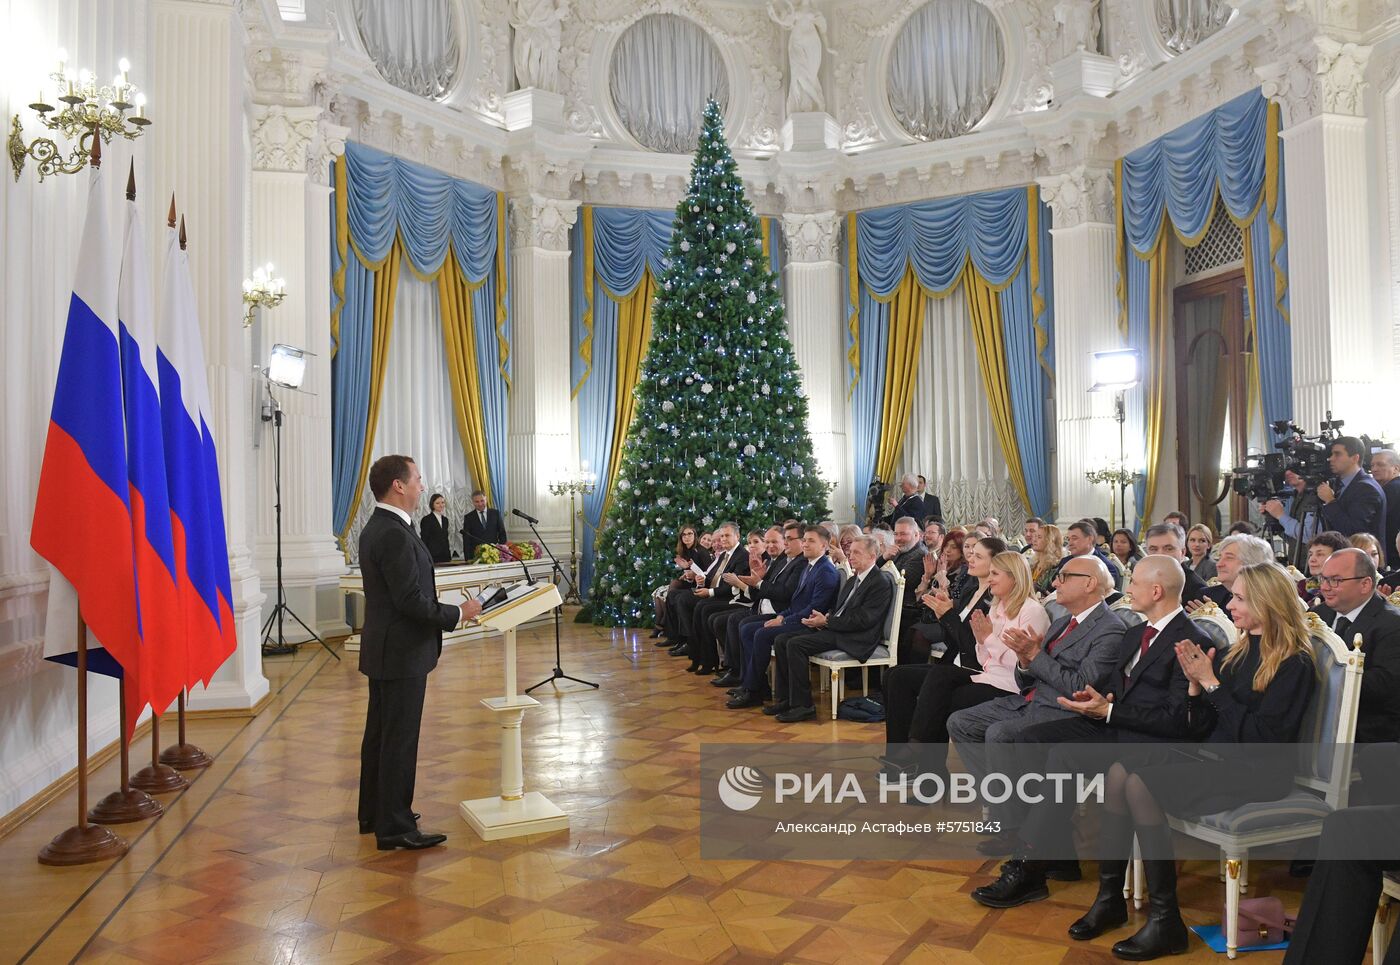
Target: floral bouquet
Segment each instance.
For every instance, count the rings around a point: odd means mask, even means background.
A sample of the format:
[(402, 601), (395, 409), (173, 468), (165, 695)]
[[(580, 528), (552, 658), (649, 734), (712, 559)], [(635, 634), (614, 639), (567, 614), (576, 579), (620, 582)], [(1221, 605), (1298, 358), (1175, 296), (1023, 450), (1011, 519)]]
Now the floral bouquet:
[(519, 541), (502, 544), (483, 544), (478, 547), (471, 561), (478, 564), (494, 564), (519, 560), (528, 561), (540, 558), (543, 554), (541, 547), (533, 541)]

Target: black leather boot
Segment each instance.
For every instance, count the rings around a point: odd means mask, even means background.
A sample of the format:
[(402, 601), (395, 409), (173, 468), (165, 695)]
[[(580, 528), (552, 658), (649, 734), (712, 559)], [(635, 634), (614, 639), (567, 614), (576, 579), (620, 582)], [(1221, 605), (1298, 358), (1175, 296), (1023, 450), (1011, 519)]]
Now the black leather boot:
[[(1174, 857), (1164, 860), (1145, 860), (1144, 865), (1149, 901), (1148, 921), (1135, 935), (1114, 945), (1112, 951), (1117, 958), (1134, 961), (1146, 961), (1170, 954), (1182, 954), (1188, 949), (1188, 932), (1180, 913), (1176, 895), (1177, 871)], [(1172, 855), (1170, 832), (1165, 824), (1149, 827), (1137, 827), (1136, 831), (1143, 854)]]
[(1110, 856), (1131, 854), (1133, 830), (1131, 818), (1126, 814), (1117, 814), (1104, 810), (1097, 849), (1099, 856), (1099, 891), (1089, 910), (1069, 927), (1068, 933), (1071, 938), (1082, 941), (1092, 940), (1107, 931), (1125, 924), (1128, 919), (1127, 903), (1123, 894), (1129, 859)]

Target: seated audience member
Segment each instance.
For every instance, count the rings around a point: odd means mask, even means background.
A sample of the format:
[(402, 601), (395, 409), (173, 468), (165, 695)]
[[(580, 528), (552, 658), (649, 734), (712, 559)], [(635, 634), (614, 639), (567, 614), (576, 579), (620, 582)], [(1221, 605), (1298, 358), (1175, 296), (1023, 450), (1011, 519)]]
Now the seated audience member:
[(939, 558), (933, 580), (934, 586), (943, 588), (954, 600), (960, 595), (968, 578), (964, 549), (968, 536), (961, 528), (950, 531), (943, 545), (943, 551)]
[(1120, 830), (1116, 860), (1129, 859), (1135, 836), (1143, 858), (1149, 905), (1145, 923), (1132, 937), (1113, 945), (1113, 955), (1138, 962), (1186, 951), (1189, 939), (1177, 902), (1176, 869), (1167, 815), (1193, 819), (1253, 803), (1279, 800), (1292, 791), (1296, 749), (1268, 747), (1295, 742), (1316, 687), (1316, 670), (1303, 611), (1298, 607), (1292, 579), (1273, 562), (1241, 569), (1235, 580), (1229, 612), (1241, 635), (1216, 667), (1212, 653), (1187, 640), (1176, 644), (1177, 658), (1189, 682), (1186, 709), (1189, 739), (1208, 741), (1212, 757), (1190, 761), (1142, 747), (1110, 767), (1105, 784), (1105, 808)]
[(1129, 529), (1118, 529), (1113, 532), (1110, 545), (1110, 553), (1113, 560), (1118, 563), (1123, 573), (1130, 573), (1132, 569), (1142, 557), (1136, 538)]
[(1206, 581), (1186, 563), (1185, 544), (1185, 534), (1173, 524), (1162, 523), (1148, 528), (1146, 535), (1146, 551), (1148, 555), (1166, 556), (1175, 560), (1182, 566), (1184, 579), (1180, 600), (1183, 606), (1209, 599)]
[[(946, 780), (947, 719), (951, 713), (1018, 690), (1014, 670), (1018, 657), (1001, 639), (1007, 629), (1023, 629), (1042, 637), (1050, 623), (1043, 606), (1034, 599), (1029, 567), (1019, 553), (1001, 551), (988, 560), (984, 594), (972, 598), (956, 616), (950, 604), (939, 617), (954, 617), (966, 626), (973, 645), (968, 651), (959, 631), (956, 652), (951, 646), (948, 654), (959, 661), (901, 665), (892, 670), (885, 685), (887, 764), (897, 770), (915, 761), (907, 742), (940, 745), (929, 752), (936, 760), (919, 759), (920, 771), (931, 767)], [(971, 568), (980, 570), (986, 550), (979, 542), (969, 552)], [(978, 605), (989, 596), (993, 602), (988, 611)]]
[[(1176, 646), (1184, 640), (1209, 649), (1211, 639), (1191, 621), (1180, 606), (1185, 574), (1178, 557), (1148, 555), (1133, 570), (1130, 581), (1131, 605), (1145, 620), (1125, 631), (1115, 662), (1116, 678), (1104, 693), (1093, 687), (1059, 700), (1059, 705), (1077, 715), (1032, 726), (1018, 734), (1018, 743), (1064, 744), (1050, 753), (1048, 773), (1081, 773), (1089, 764), (1075, 765), (1077, 744), (1186, 740), (1188, 681), (1176, 657)], [(1068, 869), (1074, 848), (1071, 824), (1074, 804), (1047, 800), (1028, 812), (1015, 858), (1004, 866), (997, 882), (974, 890), (973, 899), (989, 907), (1005, 908), (1048, 897), (1047, 874)], [(1116, 859), (1123, 835), (1132, 833), (1126, 814), (1103, 814), (1099, 841), (1109, 841), (1116, 860), (1100, 861), (1099, 895), (1087, 913), (1069, 929), (1072, 937), (1085, 941), (1128, 921), (1123, 891), (1127, 861)], [(1161, 524), (1151, 528), (1181, 532), (1173, 524)]]
[[(1377, 574), (1373, 561), (1361, 549), (1349, 548), (1335, 552), (1322, 564), (1320, 584), (1321, 603), (1316, 610), (1317, 616), (1335, 632), (1350, 650), (1359, 634), (1365, 659), (1355, 740), (1359, 744), (1400, 743), (1400, 611), (1376, 593)], [(1383, 796), (1375, 788), (1400, 786), (1400, 774), (1383, 772), (1376, 767), (1375, 757), (1358, 748), (1357, 758), (1368, 803), (1377, 803)]]
[(736, 551), (736, 555), (745, 555), (744, 566), (721, 575), (720, 584), (715, 593), (695, 604), (691, 619), (691, 630), (686, 651), (691, 661), (685, 671), (704, 676), (715, 673), (719, 660), (718, 646), (722, 639), (716, 639), (714, 620), (717, 616), (749, 607), (751, 600), (750, 589), (758, 580), (751, 580), (750, 575), (754, 567), (764, 568), (769, 560), (768, 552), (771, 547), (775, 557), (782, 555), (781, 531), (774, 527), (767, 532), (755, 530), (749, 533), (747, 551)]
[(448, 524), (445, 516), (446, 500), (442, 494), (436, 493), (430, 497), (429, 506), (431, 511), (420, 520), (420, 535), (435, 564), (451, 563), (452, 553), (450, 548)]
[(1391, 548), (1394, 552), (1390, 557), (1392, 564), (1389, 570), (1380, 577), (1381, 585), (1380, 590), (1381, 594), (1388, 597), (1394, 592), (1400, 589), (1400, 536)]
[(920, 538), (920, 533), (917, 523), (909, 517), (901, 517), (895, 524), (893, 536), (895, 551), (891, 561), (904, 578), (903, 606), (907, 615), (918, 608), (917, 587), (923, 575), (925, 557), (928, 551)]
[(1323, 565), (1332, 554), (1343, 549), (1351, 548), (1348, 539), (1337, 531), (1325, 531), (1316, 535), (1308, 544), (1306, 578), (1299, 587), (1299, 594), (1310, 607), (1319, 601), (1318, 592), (1319, 582)]
[(1162, 522), (1176, 525), (1180, 527), (1183, 532), (1188, 532), (1191, 527), (1191, 523), (1188, 517), (1182, 511), (1173, 511), (1164, 515)]
[(861, 528), (853, 524), (846, 524), (841, 526), (837, 538), (829, 545), (829, 550), (833, 563), (849, 575), (850, 569), (847, 555), (850, 546), (855, 540), (863, 535)]
[[(1273, 550), (1269, 543), (1259, 537), (1237, 534), (1222, 539), (1214, 548), (1213, 555), (1217, 569), (1217, 577), (1206, 586), (1205, 597), (1226, 612), (1231, 599), (1234, 582), (1243, 567), (1261, 565), (1274, 562)], [(1188, 604), (1187, 611), (1192, 613), (1198, 604)]]
[(935, 582), (929, 589), (917, 595), (920, 605), (907, 627), (901, 623), (901, 662), (918, 664), (933, 659), (951, 661), (961, 653), (967, 662), (973, 659), (975, 643), (968, 620), (974, 610), (987, 611), (991, 604), (987, 585), (992, 557), (1005, 550), (1005, 542), (993, 537), (982, 539), (966, 539), (962, 550), (967, 554), (966, 577), (962, 582), (959, 595), (953, 596)]
[(1096, 544), (1099, 536), (1095, 520), (1082, 519), (1070, 524), (1068, 529), (1067, 542), (1068, 555), (1063, 559), (1060, 565), (1061, 570), (1072, 559), (1094, 556), (1102, 562), (1108, 570), (1114, 588), (1122, 587), (1123, 583), (1121, 568)]
[(747, 590), (747, 603), (713, 611), (708, 618), (710, 636), (721, 649), (721, 668), (725, 673), (710, 683), (724, 687), (737, 685), (740, 641), (739, 626), (746, 620), (762, 621), (778, 612), (789, 604), (796, 589), (800, 567), (802, 526), (795, 522), (782, 527), (772, 527), (765, 534), (765, 554), (759, 558), (751, 557), (749, 575), (734, 578), (743, 583)]
[(713, 555), (714, 551), (714, 532), (702, 532), (699, 537), (700, 547), (709, 552)]
[(1231, 534), (1258, 535), (1258, 528), (1251, 522), (1247, 520), (1241, 520), (1234, 522), (1229, 528), (1227, 533)]
[(931, 519), (925, 524), (923, 532), (923, 539), (927, 554), (936, 558), (940, 552), (946, 535), (945, 525), (941, 521)]
[(994, 517), (987, 517), (978, 522), (978, 526), (985, 528), (988, 535), (1001, 538), (1001, 529), (999, 520)]
[(838, 648), (860, 663), (868, 660), (880, 643), (884, 624), (893, 600), (893, 582), (878, 570), (878, 544), (873, 538), (865, 537), (853, 542), (849, 554), (853, 574), (842, 588), (830, 614), (815, 610), (801, 622), (803, 632), (788, 632), (778, 636), (774, 645), (775, 661), (775, 703), (763, 712), (783, 723), (813, 719), (816, 715), (811, 693), (809, 660), (813, 656)]
[[(1390, 803), (1383, 805), (1344, 808), (1324, 818), (1319, 846), (1319, 859), (1306, 888), (1296, 923), (1283, 958), (1284, 965), (1352, 965), (1367, 961), (1366, 952), (1372, 934), (1385, 873), (1400, 871), (1400, 860), (1390, 848), (1377, 852), (1372, 842), (1394, 840), (1396, 826), (1400, 826), (1400, 804)], [(1381, 965), (1400, 965), (1400, 936), (1392, 937)], [(1391, 760), (1390, 768), (1400, 771), (1400, 760)]]
[(1111, 559), (1110, 547), (1111, 535), (1111, 528), (1105, 519), (1098, 517), (1093, 517), (1092, 520), (1095, 526), (1096, 534), (1096, 547)]
[(733, 709), (761, 706), (768, 695), (767, 670), (775, 641), (779, 636), (803, 630), (802, 621), (814, 612), (828, 612), (835, 600), (840, 581), (838, 571), (827, 555), (828, 533), (821, 527), (809, 526), (804, 529), (801, 542), (802, 557), (796, 563), (800, 568), (798, 581), (792, 599), (785, 608), (762, 622), (750, 621), (741, 625), (739, 631), (738, 686), (731, 694), (726, 706)]
[[(655, 611), (655, 628), (651, 637), (662, 637), (665, 631), (665, 601), (669, 593), (693, 581), (685, 577), (695, 577), (691, 569), (692, 564), (703, 571), (709, 566), (713, 558), (711, 553), (699, 544), (697, 527), (686, 523), (682, 528), (675, 547), (674, 565), (679, 575), (667, 585), (657, 588), (652, 594)], [(670, 643), (663, 642), (657, 646), (670, 646)]]
[(1358, 533), (1349, 538), (1350, 545), (1365, 552), (1371, 559), (1378, 571), (1385, 570), (1386, 556), (1379, 542), (1370, 533)]
[[(990, 771), (987, 747), (1015, 741), (1020, 730), (1047, 721), (1067, 718), (1074, 713), (1059, 704), (1058, 697), (1072, 698), (1092, 687), (1101, 693), (1113, 681), (1125, 625), (1103, 602), (1114, 586), (1104, 562), (1092, 554), (1070, 557), (1056, 576), (1057, 601), (1069, 612), (1042, 635), (1014, 629), (1003, 632), (1002, 639), (1017, 655), (1015, 674), (1018, 692), (957, 712), (949, 718), (948, 730), (968, 771), (981, 779)], [(988, 855), (1008, 854), (1015, 847), (1015, 835), (1008, 832), (986, 840), (978, 849)], [(1018, 824), (1014, 807), (996, 809), (1011, 825)]]
[(1054, 577), (1065, 555), (1063, 536), (1059, 527), (1052, 524), (1044, 524), (1039, 528), (1030, 556), (1030, 563), (1035, 589), (1038, 596), (1042, 598), (1051, 592)]
[(1364, 447), (1359, 438), (1344, 435), (1331, 444), (1329, 467), (1339, 483), (1334, 490), (1330, 481), (1317, 486), (1317, 496), (1323, 505), (1320, 513), (1323, 525), (1348, 537), (1361, 532), (1369, 532), (1382, 542), (1385, 538), (1387, 508), (1385, 494), (1381, 486), (1361, 465)]
[(1208, 581), (1217, 575), (1216, 565), (1211, 555), (1215, 537), (1209, 527), (1204, 524), (1197, 524), (1188, 529), (1186, 547), (1189, 557), (1189, 566), (1204, 581)]
[(1036, 536), (1039, 530), (1045, 525), (1045, 521), (1038, 517), (1033, 516), (1028, 518), (1023, 526), (1022, 541), (1019, 547), (1013, 548), (1027, 556), (1028, 560), (1035, 550)]
[(1394, 550), (1397, 539), (1400, 535), (1400, 456), (1394, 449), (1384, 449), (1373, 452), (1372, 456), (1371, 471), (1374, 479), (1381, 487), (1386, 500), (1385, 533), (1382, 543), (1388, 557)]
[(738, 546), (739, 532), (737, 524), (725, 522), (714, 531), (715, 557), (702, 576), (694, 576), (693, 583), (668, 594), (666, 613), (666, 632), (673, 644), (669, 652), (675, 657), (690, 656), (693, 664), (699, 651), (691, 652), (691, 639), (695, 632), (693, 620), (699, 602), (716, 599), (727, 601), (734, 595), (733, 588), (721, 578), (728, 573), (748, 573), (748, 554)]

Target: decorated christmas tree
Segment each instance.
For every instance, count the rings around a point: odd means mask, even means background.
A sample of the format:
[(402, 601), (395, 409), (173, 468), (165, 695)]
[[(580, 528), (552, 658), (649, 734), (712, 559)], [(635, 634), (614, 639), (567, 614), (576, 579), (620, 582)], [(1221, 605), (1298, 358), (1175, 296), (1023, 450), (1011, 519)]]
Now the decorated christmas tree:
[(677, 534), (686, 523), (706, 528), (730, 519), (745, 529), (791, 518), (812, 522), (827, 516), (827, 486), (819, 479), (807, 424), (808, 408), (786, 327), (779, 286), (762, 251), (759, 227), (723, 133), (720, 109), (708, 103), (687, 195), (677, 208), (672, 238), (652, 310), (652, 334), (636, 393), (635, 417), (627, 435), (619, 474), (598, 539), (590, 608), (594, 623), (644, 627), (653, 621), (651, 591), (677, 576), (674, 561)]

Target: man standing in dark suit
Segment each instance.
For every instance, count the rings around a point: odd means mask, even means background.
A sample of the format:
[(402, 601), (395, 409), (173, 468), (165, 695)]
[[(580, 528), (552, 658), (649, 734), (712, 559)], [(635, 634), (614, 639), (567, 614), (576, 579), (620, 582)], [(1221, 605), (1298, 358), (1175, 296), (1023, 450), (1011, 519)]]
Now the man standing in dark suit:
[(1393, 568), (1400, 560), (1395, 560), (1397, 535), (1400, 535), (1400, 455), (1395, 450), (1385, 449), (1372, 454), (1372, 474), (1377, 483), (1381, 485), (1386, 501), (1386, 515), (1385, 520), (1386, 538), (1382, 543), (1387, 559)]
[(485, 493), (478, 489), (471, 494), (473, 510), (465, 514), (462, 530), (465, 560), (471, 561), (480, 545), (505, 543), (508, 539), (501, 515), (498, 510), (488, 507)]
[(815, 611), (800, 622), (810, 632), (779, 635), (775, 644), (775, 687), (777, 702), (763, 712), (785, 724), (816, 717), (809, 676), (810, 657), (838, 648), (860, 662), (868, 660), (878, 646), (893, 598), (894, 588), (893, 580), (876, 567), (880, 554), (878, 541), (864, 535), (854, 541), (848, 554), (854, 572), (838, 595), (833, 612), (829, 615)]
[(1371, 533), (1385, 546), (1386, 497), (1377, 481), (1360, 466), (1364, 450), (1361, 441), (1355, 437), (1345, 436), (1333, 442), (1328, 464), (1336, 479), (1318, 486), (1317, 494), (1323, 505), (1321, 512), (1324, 528), (1337, 531), (1348, 537), (1363, 532)]
[(419, 734), (427, 675), (435, 668), (441, 651), (443, 633), (480, 614), (481, 607), (474, 599), (459, 607), (437, 601), (431, 555), (411, 526), (411, 515), (424, 492), (419, 469), (410, 457), (389, 454), (378, 459), (370, 469), (369, 483), (377, 505), (359, 538), (359, 558), (365, 598), (359, 669), (369, 680), (369, 702), (361, 754), (361, 770), (358, 814), (361, 833), (374, 832), (379, 850), (420, 849), (443, 843), (446, 835), (420, 833), (412, 810)]
[[(1061, 745), (1050, 752), (1046, 773), (1093, 772), (1103, 761), (1102, 755), (1084, 758), (1083, 744), (1152, 741), (1185, 741), (1187, 734), (1186, 702), (1189, 683), (1175, 655), (1176, 644), (1187, 639), (1208, 652), (1213, 643), (1184, 613), (1181, 602), (1184, 573), (1179, 560), (1163, 555), (1146, 556), (1131, 572), (1130, 591), (1132, 606), (1145, 620), (1125, 631), (1118, 652), (1114, 679), (1103, 693), (1092, 685), (1072, 695), (1058, 698), (1060, 706), (1079, 715), (1033, 725), (1016, 734), (1016, 743)], [(1071, 864), (1073, 803), (1048, 800), (1029, 810), (1020, 835), (1024, 842), (995, 883), (973, 890), (972, 899), (989, 907), (1005, 908), (1049, 897), (1046, 875)], [(1115, 859), (1130, 852), (1133, 828), (1129, 815), (1103, 811), (1099, 838), (1100, 892), (1091, 910), (1070, 928), (1070, 937), (1087, 941), (1128, 920), (1123, 893), (1127, 861)], [(1173, 524), (1159, 524), (1158, 528), (1180, 529)]]
[(906, 473), (901, 479), (900, 484), (901, 496), (889, 513), (886, 519), (892, 526), (898, 519), (905, 517), (913, 518), (917, 525), (922, 525), (926, 513), (924, 501), (918, 494), (918, 478), (915, 474)]
[[(1357, 635), (1361, 636), (1364, 665), (1355, 740), (1358, 745), (1400, 742), (1400, 612), (1376, 593), (1378, 574), (1369, 556), (1362, 550), (1352, 548), (1335, 552), (1323, 564), (1319, 582), (1322, 604), (1315, 610), (1319, 618), (1334, 630), (1350, 650)], [(1392, 796), (1400, 801), (1400, 776), (1377, 769), (1375, 756), (1358, 747), (1357, 759), (1368, 803)], [(1389, 793), (1377, 786), (1388, 783), (1395, 789)]]
[(434, 564), (448, 563), (452, 560), (445, 510), (445, 497), (435, 493), (430, 499), (429, 506), (431, 511), (420, 520), (420, 531), (422, 538), (432, 557)]

